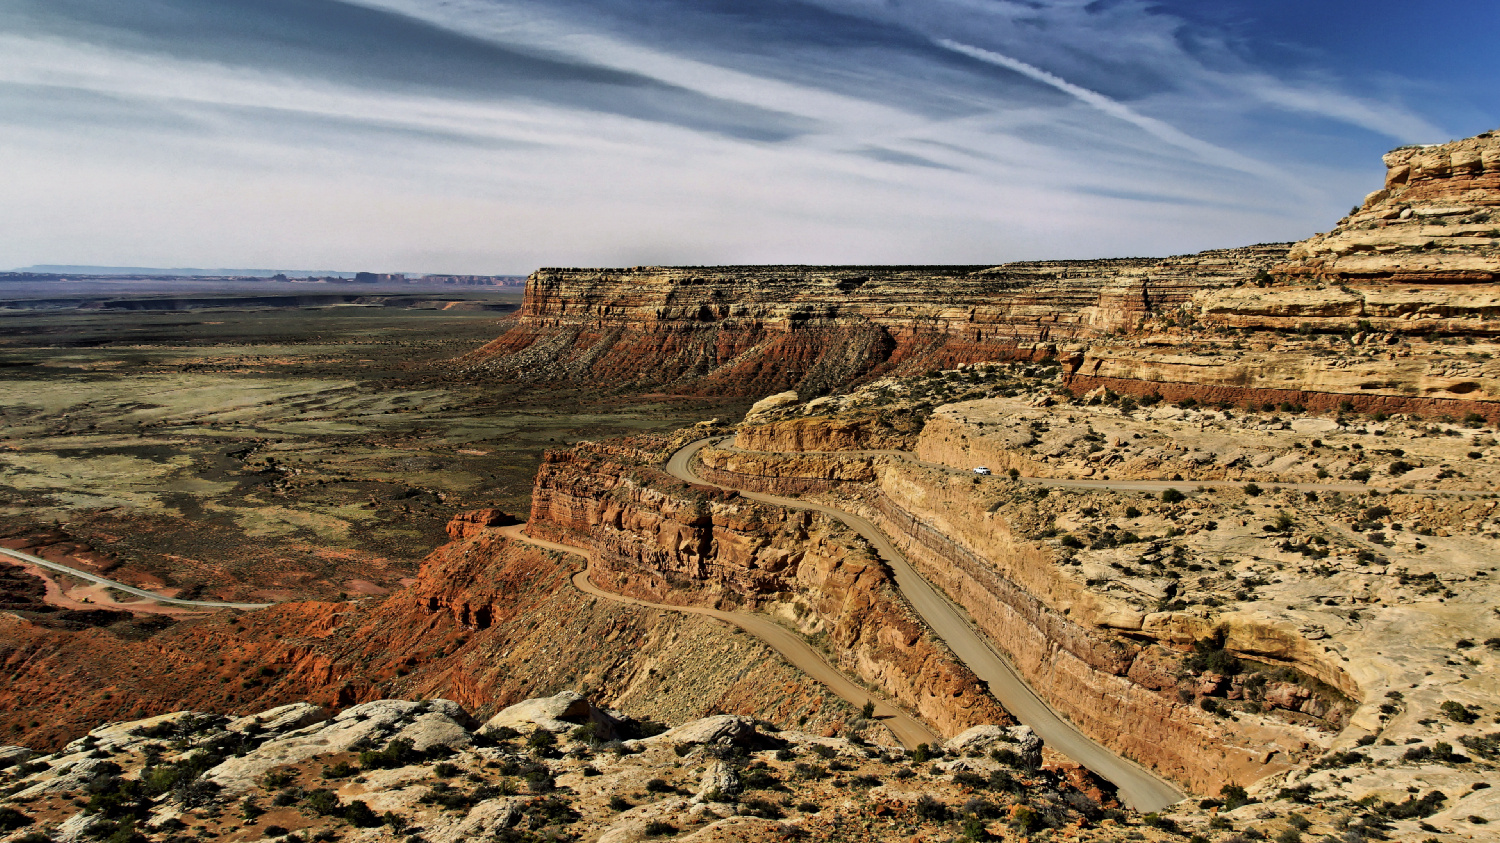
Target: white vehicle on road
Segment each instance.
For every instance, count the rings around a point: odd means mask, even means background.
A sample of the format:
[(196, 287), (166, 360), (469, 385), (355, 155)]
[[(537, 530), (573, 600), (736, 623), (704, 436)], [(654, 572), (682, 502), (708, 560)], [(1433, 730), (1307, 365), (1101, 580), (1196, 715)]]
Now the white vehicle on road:
[(973, 469), (973, 472), (978, 475), (990, 475), (992, 474), (991, 470), (987, 467), (983, 466), (980, 466)]

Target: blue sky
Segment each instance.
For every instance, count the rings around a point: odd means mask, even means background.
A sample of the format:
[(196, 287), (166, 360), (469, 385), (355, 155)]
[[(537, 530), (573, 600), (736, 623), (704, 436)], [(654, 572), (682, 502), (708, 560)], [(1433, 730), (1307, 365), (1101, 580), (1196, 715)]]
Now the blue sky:
[(595, 0), (8, 0), (0, 6), (0, 267), (42, 263), (245, 266), (516, 273), (542, 266), (749, 263), (996, 263), (1009, 260), (1167, 254), (1301, 237), (1326, 229), (1382, 180), (1381, 153), (1401, 144), (1441, 142), (1500, 127), (1500, 64), (1495, 61), (1500, 5), (1490, 0), (1440, 2), (1031, 0)]

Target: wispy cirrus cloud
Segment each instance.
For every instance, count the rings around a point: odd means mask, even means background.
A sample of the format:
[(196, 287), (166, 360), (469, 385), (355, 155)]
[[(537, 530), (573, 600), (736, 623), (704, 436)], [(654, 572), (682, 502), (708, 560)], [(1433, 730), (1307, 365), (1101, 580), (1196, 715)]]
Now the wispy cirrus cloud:
[(363, 266), (464, 271), (523, 271), (539, 264), (686, 262), (990, 262), (1016, 258), (1158, 253), (1299, 236), (1319, 227), (1369, 186), (1375, 155), (1332, 164), (1276, 137), (1317, 138), (1322, 148), (1376, 151), (1388, 141), (1444, 140), (1436, 117), (1328, 66), (1259, 62), (1242, 35), (1198, 23), (1166, 1), (837, 0), (315, 0), (16, 0), (0, 10), (0, 151), (16, 201), (0, 210), (0, 264), (71, 262)]

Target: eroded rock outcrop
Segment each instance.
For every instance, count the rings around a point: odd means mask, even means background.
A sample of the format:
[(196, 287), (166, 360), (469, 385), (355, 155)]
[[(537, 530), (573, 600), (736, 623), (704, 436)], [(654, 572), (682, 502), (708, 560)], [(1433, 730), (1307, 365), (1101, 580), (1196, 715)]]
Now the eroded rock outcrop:
[(1006, 722), (1008, 717), (973, 676), (900, 604), (887, 571), (851, 530), (821, 515), (760, 505), (714, 488), (688, 486), (648, 465), (633, 466), (605, 459), (584, 445), (571, 451), (549, 453), (536, 482), (530, 531), (593, 545), (600, 559), (592, 576), (602, 588), (659, 602), (756, 608), (779, 614), (816, 639), (827, 639), (830, 659), (895, 698), (948, 734), (978, 723)]

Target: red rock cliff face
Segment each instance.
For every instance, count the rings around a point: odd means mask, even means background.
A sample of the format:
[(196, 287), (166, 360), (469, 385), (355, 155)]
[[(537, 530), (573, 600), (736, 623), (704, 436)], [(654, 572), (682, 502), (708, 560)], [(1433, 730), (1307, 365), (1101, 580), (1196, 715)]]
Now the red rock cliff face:
[(671, 268), (652, 267), (623, 270), (541, 270), (531, 276), (521, 314), (510, 332), (460, 361), (467, 370), (512, 378), (584, 381), (694, 393), (761, 395), (795, 388), (807, 395), (887, 372), (907, 373), (983, 360), (1047, 355), (1050, 343), (1087, 338), (1134, 325), (1145, 314), (1180, 305), (1197, 291), (1234, 285), (1283, 258), (1285, 247), (1262, 246), (1172, 258), (1022, 263), (994, 267), (866, 268), (770, 267)]
[(716, 713), (740, 713), (821, 731), (846, 719), (848, 706), (779, 660), (759, 641), (710, 619), (625, 606), (584, 596), (568, 582), (578, 560), (509, 541), (481, 525), (486, 515), (456, 521), (455, 531), (467, 537), (444, 546), (425, 559), (417, 583), (378, 602), (286, 604), (260, 611), (185, 621), (149, 637), (126, 636), (109, 629), (47, 629), (10, 615), (0, 615), (0, 727), (9, 743), (52, 749), (106, 721), (191, 709), (213, 712), (243, 712), (303, 700), (338, 708), (370, 699), (448, 697), (481, 714), (518, 701), (567, 689), (585, 691), (600, 702), (642, 716), (676, 722)]
[(853, 532), (831, 518), (758, 505), (730, 493), (685, 485), (650, 467), (621, 465), (583, 449), (550, 453), (538, 476), (529, 530), (595, 546), (601, 564), (595, 578), (601, 587), (658, 601), (759, 609), (781, 615), (817, 640), (826, 637), (830, 659), (908, 706), (949, 736), (977, 724), (1011, 722), (1007, 713), (984, 691), (978, 680), (920, 625), (900, 602), (886, 571)]

